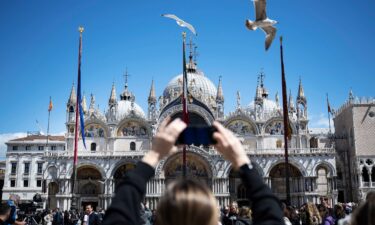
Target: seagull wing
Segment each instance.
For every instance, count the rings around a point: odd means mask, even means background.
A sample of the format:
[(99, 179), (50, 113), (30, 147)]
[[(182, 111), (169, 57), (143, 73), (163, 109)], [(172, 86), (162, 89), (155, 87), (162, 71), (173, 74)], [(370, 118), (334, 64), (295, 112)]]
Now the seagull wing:
[(271, 26), (266, 26), (268, 27), (261, 27), (261, 28), (265, 33), (266, 34), (265, 47), (266, 51), (268, 50), (272, 43), (276, 35), (276, 33), (277, 29), (275, 27)]
[(266, 11), (266, 0), (253, 0), (254, 4), (256, 17), (256, 21), (263, 20), (267, 18)]
[(174, 19), (179, 26), (188, 28), (194, 35), (197, 35), (196, 32), (195, 28), (190, 24), (179, 18), (175, 15), (171, 14), (162, 14), (163, 17)]

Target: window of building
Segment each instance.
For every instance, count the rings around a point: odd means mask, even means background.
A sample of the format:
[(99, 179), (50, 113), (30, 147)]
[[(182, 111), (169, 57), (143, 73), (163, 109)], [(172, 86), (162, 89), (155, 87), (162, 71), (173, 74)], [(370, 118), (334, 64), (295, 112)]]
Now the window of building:
[(96, 143), (91, 143), (91, 151), (96, 151)]
[(38, 146), (38, 150), (44, 150), (44, 146)]
[(12, 146), (12, 150), (18, 150), (18, 146)]
[(42, 162), (38, 162), (37, 167), (37, 174), (42, 174), (43, 167), (43, 163)]
[(14, 179), (13, 179), (11, 180), (10, 181), (10, 187), (15, 187), (16, 185), (16, 183)]
[(310, 148), (318, 148), (318, 139), (316, 137), (312, 137), (310, 140)]
[(24, 165), (24, 174), (29, 174), (30, 164), (29, 162), (25, 162)]
[(16, 174), (17, 170), (17, 163), (16, 162), (12, 162), (11, 165), (11, 174), (14, 174), (12, 175)]
[(363, 182), (369, 182), (369, 180), (370, 180), (368, 171), (366, 167), (363, 167), (362, 172), (362, 176)]
[(276, 143), (276, 148), (282, 148), (282, 140), (277, 140)]
[(130, 145), (130, 150), (135, 151), (136, 149), (136, 143), (135, 142), (131, 142)]
[(24, 181), (24, 185), (22, 186), (27, 187), (29, 186), (29, 181), (25, 179)]
[(31, 146), (29, 145), (27, 145), (25, 149), (27, 150), (31, 150)]
[(51, 146), (51, 150), (56, 150), (57, 149), (56, 146), (52, 145), (54, 146)]
[(36, 185), (37, 187), (41, 187), (42, 185), (42, 180), (38, 179)]
[(69, 111), (70, 113), (74, 112), (74, 107), (72, 106), (69, 107)]

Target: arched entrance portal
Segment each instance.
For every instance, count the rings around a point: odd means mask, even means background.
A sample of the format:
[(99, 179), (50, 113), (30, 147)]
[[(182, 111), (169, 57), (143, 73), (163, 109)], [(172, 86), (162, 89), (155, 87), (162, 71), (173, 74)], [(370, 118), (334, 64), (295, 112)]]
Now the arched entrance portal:
[[(187, 171), (187, 177), (193, 179), (197, 180), (207, 185), (211, 190), (212, 179), (212, 173), (210, 167), (206, 161), (200, 156), (196, 154), (192, 153), (186, 153)], [(183, 164), (182, 153), (178, 153), (170, 158), (166, 163), (164, 167), (164, 172), (166, 184), (167, 184), (171, 181), (182, 177), (183, 169)]]
[(122, 165), (118, 168), (117, 168), (116, 172), (114, 174), (113, 179), (114, 177), (115, 190), (116, 192), (116, 188), (118, 184), (121, 180), (126, 172), (135, 168), (137, 166), (133, 163), (127, 163)]
[(48, 206), (46, 206), (50, 209), (54, 209), (57, 208), (57, 203), (56, 194), (58, 193), (59, 189), (59, 185), (55, 182), (50, 182), (48, 185)]
[(231, 200), (232, 201), (237, 201), (240, 207), (241, 206), (250, 206), (250, 203), (248, 199), (249, 199), (248, 192), (245, 185), (243, 184), (238, 172), (233, 169), (232, 169), (229, 174), (229, 189)]
[(82, 208), (90, 203), (95, 210), (98, 205), (101, 206), (99, 196), (104, 193), (104, 181), (102, 176), (99, 170), (93, 166), (82, 166), (77, 169), (77, 190), (76, 188), (77, 193), (80, 197), (79, 201)]
[[(289, 163), (289, 179), (291, 199), (291, 205), (300, 205), (304, 201), (303, 194), (299, 194), (304, 192), (304, 182), (303, 177), (299, 169)], [(272, 168), (269, 175), (271, 179), (271, 189), (282, 201), (286, 201), (286, 190), (285, 167), (285, 163), (280, 163)]]

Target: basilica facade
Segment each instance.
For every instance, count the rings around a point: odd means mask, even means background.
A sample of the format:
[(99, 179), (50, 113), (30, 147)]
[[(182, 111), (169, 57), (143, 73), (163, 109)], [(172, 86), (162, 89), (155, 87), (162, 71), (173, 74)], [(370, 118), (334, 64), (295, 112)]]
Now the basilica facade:
[[(175, 118), (182, 116), (182, 75), (178, 75), (170, 80), (160, 97), (156, 95), (153, 81), (149, 93), (147, 114), (138, 104), (127, 81), (119, 96), (113, 84), (108, 101), (108, 107), (105, 113), (100, 111), (95, 105), (95, 98), (92, 94), (89, 102), (84, 98), (82, 104), (85, 120), (86, 149), (79, 140), (78, 149), (78, 162), (76, 191), (79, 205), (83, 205), (88, 203), (105, 208), (109, 206), (118, 182), (126, 171), (133, 169), (146, 152), (152, 148), (152, 138), (161, 122), (168, 116)], [(188, 102), (189, 115), (191, 124), (210, 125), (216, 120), (235, 133), (242, 143), (254, 166), (264, 179), (264, 181), (281, 200), (286, 200), (284, 150), (284, 129), (282, 109), (278, 94), (273, 100), (269, 97), (262, 72), (258, 77), (258, 83), (253, 101), (241, 107), (239, 92), (237, 98), (237, 105), (234, 111), (226, 113), (224, 109), (224, 96), (221, 77), (216, 85), (205, 76), (191, 57), (187, 67), (189, 97)], [(21, 195), (21, 199), (28, 200), (37, 192), (42, 193), (47, 208), (70, 209), (72, 194), (71, 190), (73, 166), (76, 99), (75, 89), (72, 87), (66, 110), (66, 135), (49, 137), (49, 144), (45, 145), (45, 137), (34, 136), (8, 141), (5, 181), (3, 193), (3, 200), (13, 193)], [(300, 205), (307, 201), (319, 202), (320, 196), (327, 196), (334, 204), (337, 198), (335, 149), (332, 142), (328, 139), (326, 134), (310, 130), (306, 98), (301, 80), (295, 99), (289, 94), (288, 111), (290, 121), (289, 128), (291, 134), (289, 143), (290, 183), (292, 205)], [(249, 204), (246, 189), (238, 175), (232, 168), (231, 163), (227, 161), (210, 146), (187, 146), (187, 175), (200, 180), (211, 188), (221, 206), (227, 205), (230, 201), (237, 200), (241, 206)], [(182, 176), (182, 153), (180, 151), (157, 164), (155, 177), (147, 184), (147, 192), (145, 200), (151, 208), (156, 208), (157, 202), (169, 181)]]

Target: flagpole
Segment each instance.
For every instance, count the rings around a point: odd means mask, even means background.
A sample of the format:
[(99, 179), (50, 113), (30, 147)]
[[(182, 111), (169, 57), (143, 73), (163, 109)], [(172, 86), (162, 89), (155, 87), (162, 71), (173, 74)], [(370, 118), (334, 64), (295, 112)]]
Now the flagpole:
[(77, 166), (78, 154), (77, 156), (78, 150), (78, 118), (80, 107), (80, 78), (81, 73), (80, 69), (81, 65), (82, 43), (82, 34), (84, 30), (84, 28), (83, 27), (79, 27), (80, 36), (79, 39), (79, 49), (78, 70), (78, 78), (77, 87), (78, 85), (77, 92), (76, 106), (75, 125), (75, 132), (74, 153), (73, 171), (72, 190), (72, 196), (71, 209), (73, 210), (77, 210), (77, 202), (76, 193), (77, 173)]
[(50, 114), (52, 109), (51, 104), (52, 103), (51, 96), (50, 97), (50, 102), (48, 110), (48, 120), (47, 131), (46, 140), (47, 138), (46, 143), (46, 151), (48, 151), (48, 145), (49, 139), (48, 135), (49, 136), (50, 120)]
[(280, 48), (281, 60), (282, 80), (282, 87), (283, 107), (284, 135), (284, 139), (285, 159), (285, 172), (286, 192), (286, 205), (290, 205), (291, 202), (290, 195), (289, 172), (289, 167), (288, 142), (289, 130), (288, 111), (287, 102), (286, 83), (285, 74), (283, 57), (282, 36), (280, 38)]
[[(185, 49), (186, 33), (184, 32), (182, 32), (183, 42), (183, 91), (182, 95), (183, 105), (183, 113), (182, 118), (185, 123), (188, 124), (188, 120), (187, 101), (187, 79), (186, 66)], [(186, 178), (187, 172), (186, 150), (186, 145), (184, 145), (183, 148), (183, 178)]]
[(331, 108), (329, 103), (328, 94), (327, 92), (326, 94), (327, 102), (328, 114), (329, 128), (329, 134), (331, 134), (331, 122), (330, 124), (331, 119), (330, 116), (331, 112)]

